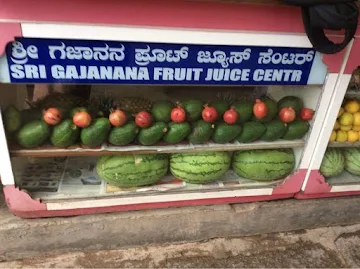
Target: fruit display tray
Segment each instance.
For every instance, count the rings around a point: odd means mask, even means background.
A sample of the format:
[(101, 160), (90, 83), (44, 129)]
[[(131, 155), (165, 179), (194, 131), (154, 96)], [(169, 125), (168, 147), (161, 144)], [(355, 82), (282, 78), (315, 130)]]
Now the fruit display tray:
[(241, 143), (237, 142), (224, 144), (209, 143), (196, 145), (187, 143), (186, 142), (174, 145), (170, 145), (165, 143), (161, 143), (151, 146), (132, 145), (119, 147), (108, 144), (104, 144), (100, 147), (96, 148), (89, 148), (81, 147), (81, 145), (75, 145), (66, 149), (56, 148), (50, 145), (32, 149), (24, 149), (15, 145), (11, 145), (9, 150), (11, 157), (48, 157), (71, 156), (97, 156), (117, 154), (124, 154), (139, 153), (137, 154), (154, 153), (193, 152), (202, 151), (233, 151), (240, 150), (263, 149), (295, 148), (304, 147), (306, 140), (298, 139), (296, 140), (279, 140), (271, 142), (258, 141), (251, 143)]

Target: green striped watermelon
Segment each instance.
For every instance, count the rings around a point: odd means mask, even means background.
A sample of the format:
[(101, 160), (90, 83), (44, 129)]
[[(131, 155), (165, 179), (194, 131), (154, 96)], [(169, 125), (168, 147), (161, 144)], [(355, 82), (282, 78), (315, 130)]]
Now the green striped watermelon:
[(121, 187), (132, 187), (149, 185), (155, 183), (167, 174), (169, 161), (168, 155), (164, 154), (142, 154), (138, 155), (125, 155), (103, 156), (98, 159), (96, 167), (98, 175), (107, 182), (113, 185)]
[(239, 151), (235, 152), (233, 162), (233, 168), (236, 173), (241, 177), (252, 180), (265, 181), (274, 180), (278, 179), (283, 178), (291, 174), (295, 166), (295, 157), (292, 149), (258, 149), (260, 150)]
[(201, 153), (175, 153), (171, 155), (170, 160), (170, 170), (173, 175), (178, 178), (186, 182), (196, 184), (201, 184), (211, 182), (217, 180), (227, 172), (231, 164), (231, 158), (228, 152), (205, 152)]
[(344, 169), (345, 165), (345, 159), (343, 154), (341, 150), (336, 148), (328, 148), (326, 151), (320, 167), (320, 172), (323, 176), (327, 177), (331, 177), (336, 176), (342, 173)]
[(352, 174), (356, 175), (360, 175), (360, 148), (345, 148), (343, 154), (344, 152), (345, 162), (345, 169)]

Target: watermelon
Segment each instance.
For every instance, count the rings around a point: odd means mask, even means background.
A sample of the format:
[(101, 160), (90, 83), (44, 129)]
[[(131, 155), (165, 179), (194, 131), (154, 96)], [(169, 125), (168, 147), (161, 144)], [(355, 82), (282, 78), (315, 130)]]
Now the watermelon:
[(103, 156), (98, 159), (96, 169), (99, 176), (105, 181), (110, 184), (121, 187), (134, 187), (154, 184), (167, 174), (169, 161), (168, 155), (164, 154), (136, 154), (134, 155), (123, 155)]
[(356, 175), (360, 175), (360, 148), (345, 148), (343, 152), (344, 153), (345, 161), (345, 169), (350, 173)]
[(344, 169), (345, 165), (345, 159), (343, 154), (341, 150), (340, 149), (332, 148), (328, 148), (326, 151), (320, 167), (320, 172), (323, 176), (327, 177), (331, 177), (336, 176), (342, 173)]
[(175, 153), (171, 155), (170, 160), (170, 170), (173, 175), (178, 178), (188, 183), (198, 184), (202, 184), (218, 180), (227, 172), (231, 164), (231, 158), (228, 152), (201, 152), (199, 153)]
[(239, 151), (235, 152), (232, 165), (234, 170), (238, 176), (251, 180), (266, 181), (274, 180), (278, 179), (283, 178), (291, 174), (295, 166), (295, 157), (292, 149), (258, 149), (260, 150)]

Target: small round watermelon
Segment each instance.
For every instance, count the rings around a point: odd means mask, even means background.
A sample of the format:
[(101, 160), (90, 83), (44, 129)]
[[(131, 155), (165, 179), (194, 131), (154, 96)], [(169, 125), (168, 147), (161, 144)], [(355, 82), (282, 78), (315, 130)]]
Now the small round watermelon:
[(345, 159), (343, 154), (341, 150), (336, 148), (328, 148), (326, 151), (320, 167), (320, 172), (323, 176), (328, 177), (333, 177), (338, 175), (342, 173), (344, 169), (345, 165)]
[(360, 175), (360, 148), (346, 148), (345, 150), (344, 148), (345, 165), (345, 169), (350, 173), (356, 175)]
[(233, 169), (237, 175), (246, 179), (260, 181), (268, 181), (285, 178), (293, 172), (296, 163), (294, 154), (292, 149), (257, 149), (259, 150), (236, 151), (233, 158)]
[(188, 183), (197, 184), (202, 184), (211, 182), (215, 181), (219, 179), (227, 172), (230, 167), (231, 163), (231, 158), (228, 152), (198, 152), (194, 153), (175, 153), (171, 155), (170, 160), (170, 170), (173, 175), (178, 178)]

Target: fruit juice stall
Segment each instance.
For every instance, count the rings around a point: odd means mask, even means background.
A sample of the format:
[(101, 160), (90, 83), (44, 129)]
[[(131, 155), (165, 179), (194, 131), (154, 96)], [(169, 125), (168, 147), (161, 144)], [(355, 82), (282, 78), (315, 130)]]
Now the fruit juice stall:
[(348, 59), (342, 68), (343, 70), (329, 105), (328, 111), (325, 117), (324, 126), (321, 131), (318, 142), (315, 145), (315, 150), (304, 182), (301, 191), (295, 197), (301, 199), (344, 196), (356, 195), (360, 194), (359, 146), (360, 136), (360, 72), (358, 56), (360, 51), (360, 43), (357, 35), (355, 37), (351, 51), (347, 57)]
[(26, 218), (72, 215), (166, 207), (246, 202), (289, 198), (299, 191), (304, 179), (344, 62), (348, 51), (326, 56), (314, 51), (304, 32), (299, 8), (281, 5), (249, 4), (199, 1), (51, 1), (14, 1), (0, 1), (3, 8), (0, 12), (2, 34), (0, 68), (1, 90), (0, 147), (2, 152), (0, 173), (7, 205), (14, 214)]

